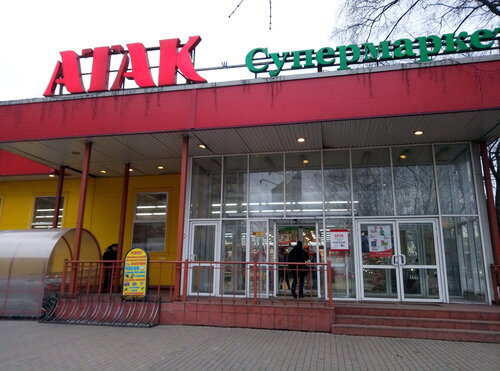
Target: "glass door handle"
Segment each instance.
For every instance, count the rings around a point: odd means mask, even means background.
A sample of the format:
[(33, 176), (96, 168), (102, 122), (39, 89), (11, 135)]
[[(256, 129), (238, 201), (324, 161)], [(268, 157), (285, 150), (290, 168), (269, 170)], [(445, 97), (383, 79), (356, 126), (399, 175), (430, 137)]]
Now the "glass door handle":
[(401, 265), (406, 265), (406, 256), (403, 254), (398, 255), (402, 258), (402, 262), (398, 263)]
[(396, 257), (397, 259), (398, 255), (393, 255), (391, 258), (391, 264), (394, 265), (398, 265), (399, 263), (400, 262), (396, 262)]

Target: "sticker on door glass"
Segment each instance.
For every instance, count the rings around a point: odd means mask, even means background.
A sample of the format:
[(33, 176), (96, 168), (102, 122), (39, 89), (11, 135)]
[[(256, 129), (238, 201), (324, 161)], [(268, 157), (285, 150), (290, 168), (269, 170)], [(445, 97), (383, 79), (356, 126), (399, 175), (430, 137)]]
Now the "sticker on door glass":
[(392, 250), (391, 225), (386, 225), (378, 226), (368, 226), (369, 252), (371, 257), (391, 257), (393, 254)]

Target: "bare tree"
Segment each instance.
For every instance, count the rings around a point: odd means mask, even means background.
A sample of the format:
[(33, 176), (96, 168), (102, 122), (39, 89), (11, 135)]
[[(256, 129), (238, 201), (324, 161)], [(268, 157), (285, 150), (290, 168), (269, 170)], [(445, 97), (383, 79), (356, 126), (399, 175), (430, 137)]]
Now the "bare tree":
[(449, 0), (445, 1), (429, 0), (343, 0), (340, 6), (339, 19), (332, 33), (332, 38), (336, 41), (341, 42), (360, 43), (382, 38), (386, 40), (396, 34), (398, 38), (407, 35), (414, 37), (423, 34), (428, 34), (448, 32), (455, 32), (461, 29), (482, 27), (486, 27), (490, 25), (497, 26), (500, 18), (500, 0)]
[[(342, 0), (340, 7), (340, 12), (338, 21), (332, 33), (332, 40), (338, 43), (361, 43), (376, 40), (386, 40), (392, 37), (412, 37), (433, 34), (452, 33), (462, 30), (473, 30), (477, 28), (497, 28), (500, 20), (500, 0), (447, 0), (443, 1), (433, 0)], [(488, 145), (491, 170), (493, 177), (493, 182), (496, 187), (495, 194), (497, 218), (500, 222), (500, 170), (498, 166), (500, 157), (500, 139), (496, 139)]]
[(488, 155), (490, 162), (490, 170), (493, 176), (493, 181), (495, 189), (495, 205), (496, 209), (497, 221), (499, 225), (499, 231), (500, 229), (500, 170), (498, 166), (500, 161), (500, 137), (488, 145)]

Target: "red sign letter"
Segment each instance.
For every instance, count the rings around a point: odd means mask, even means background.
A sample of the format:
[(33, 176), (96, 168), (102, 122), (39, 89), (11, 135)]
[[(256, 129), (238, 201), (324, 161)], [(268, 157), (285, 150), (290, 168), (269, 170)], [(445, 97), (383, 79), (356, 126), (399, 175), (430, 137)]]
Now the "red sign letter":
[(84, 93), (85, 91), (82, 80), (79, 59), (78, 55), (73, 51), (65, 51), (60, 53), (61, 54), (62, 62), (58, 61), (55, 68), (51, 79), (43, 95), (46, 96), (50, 96), (54, 95), (57, 84), (65, 85), (69, 93)]
[(158, 86), (173, 85), (176, 83), (176, 75), (177, 69), (185, 78), (189, 82), (203, 83), (207, 81), (198, 74), (194, 68), (191, 58), (191, 53), (201, 40), (201, 36), (194, 36), (189, 38), (188, 42), (177, 52), (180, 45), (180, 40), (178, 39), (160, 40), (160, 62)]
[(127, 44), (128, 49), (132, 65), (132, 72), (126, 72), (123, 74), (126, 78), (135, 80), (136, 84), (140, 87), (154, 87), (155, 85), (151, 75), (147, 53), (145, 47), (140, 43), (134, 43), (130, 44)]
[(93, 59), (90, 84), (88, 92), (104, 91), (108, 90), (109, 73), (110, 65), (110, 57), (111, 55), (109, 47), (99, 47), (94, 49), (93, 54)]

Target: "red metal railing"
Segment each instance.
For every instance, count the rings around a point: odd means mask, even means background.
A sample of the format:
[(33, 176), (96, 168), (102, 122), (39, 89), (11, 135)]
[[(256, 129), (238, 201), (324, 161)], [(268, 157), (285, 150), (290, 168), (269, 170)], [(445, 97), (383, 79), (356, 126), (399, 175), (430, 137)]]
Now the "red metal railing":
[[(302, 302), (321, 303), (332, 306), (332, 273), (330, 265), (326, 263), (301, 263), (265, 262), (189, 261), (149, 261), (149, 295), (154, 295), (163, 301), (178, 300), (218, 301), (223, 302), (230, 300), (245, 301), (256, 304), (263, 300), (278, 301), (282, 303), (297, 301), (293, 296), (291, 291), (294, 280), (296, 285), (295, 293)], [(119, 260), (113, 261), (93, 260), (95, 261), (66, 261), (61, 278), (60, 295), (73, 294), (115, 294), (121, 292), (123, 262)], [(177, 273), (181, 278), (181, 290), (176, 293), (174, 285)], [(70, 277), (76, 277), (76, 281), (72, 287)], [(302, 293), (299, 285), (302, 279), (304, 288)]]

